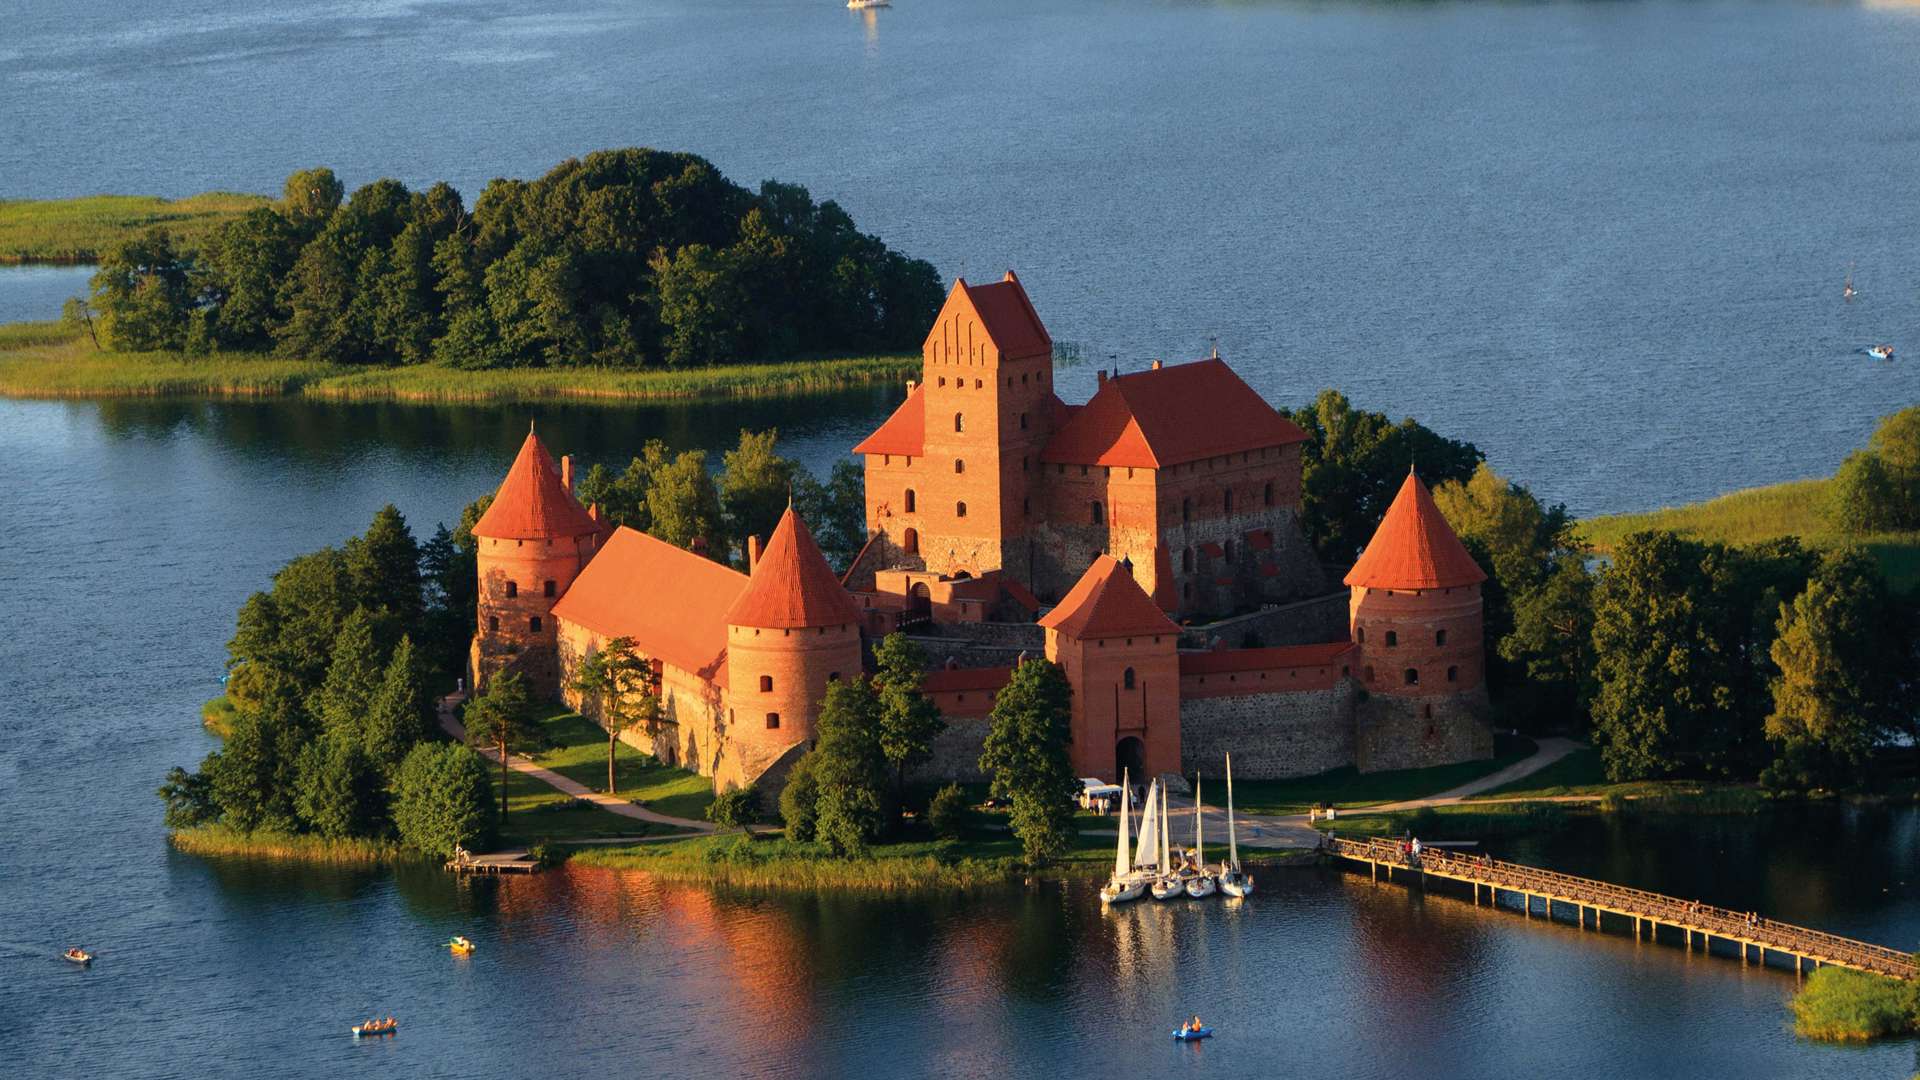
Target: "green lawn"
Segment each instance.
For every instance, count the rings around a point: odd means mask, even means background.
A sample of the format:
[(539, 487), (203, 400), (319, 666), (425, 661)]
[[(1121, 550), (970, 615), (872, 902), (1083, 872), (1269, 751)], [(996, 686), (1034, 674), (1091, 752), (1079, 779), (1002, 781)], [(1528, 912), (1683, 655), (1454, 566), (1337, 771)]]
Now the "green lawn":
[[(1497, 734), (1493, 759), (1426, 768), (1362, 774), (1350, 766), (1303, 778), (1272, 781), (1235, 781), (1236, 808), (1259, 814), (1298, 814), (1325, 802), (1345, 810), (1431, 796), (1488, 775), (1536, 752), (1532, 740)], [(1224, 788), (1213, 799), (1223, 797)]]
[[(509, 777), (510, 814), (501, 841), (508, 847), (539, 842), (677, 834), (686, 830), (629, 819), (568, 796), (532, 777), (514, 771)], [(685, 770), (668, 767), (622, 743), (616, 749), (616, 777), (620, 795), (662, 813), (699, 820), (713, 797), (708, 780)], [(550, 706), (539, 722), (547, 749), (528, 755), (535, 762), (601, 793), (606, 788), (606, 739), (603, 729), (563, 706)], [(498, 771), (495, 767), (495, 790), (498, 797)]]
[(209, 192), (172, 201), (152, 196), (99, 195), (57, 200), (0, 200), (0, 263), (38, 262), (91, 263), (112, 246), (155, 225), (167, 227), (180, 245), (190, 250), (200, 248), (219, 226), (257, 207), (272, 205), (268, 196), (222, 192)]
[(1598, 750), (1590, 748), (1584, 748), (1573, 752), (1534, 774), (1484, 792), (1483, 798), (1507, 797), (1521, 795), (1538, 797), (1598, 793), (1612, 786), (1604, 775)]
[(1645, 512), (1598, 517), (1579, 523), (1579, 536), (1604, 554), (1632, 532), (1653, 529), (1668, 530), (1693, 538), (1742, 546), (1793, 535), (1812, 547), (1829, 547), (1846, 543), (1859, 544), (1877, 556), (1890, 583), (1903, 590), (1920, 586), (1920, 533), (1884, 533), (1852, 538), (1833, 533), (1821, 514), (1829, 479), (1817, 478), (1742, 490), (1700, 503)]

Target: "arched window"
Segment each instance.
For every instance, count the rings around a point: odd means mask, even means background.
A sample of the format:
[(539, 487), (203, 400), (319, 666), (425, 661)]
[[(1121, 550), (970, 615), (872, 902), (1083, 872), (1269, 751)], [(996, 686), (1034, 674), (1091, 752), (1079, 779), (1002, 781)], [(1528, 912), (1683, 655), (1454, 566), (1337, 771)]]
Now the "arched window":
[(918, 554), (918, 537), (916, 529), (909, 528), (904, 531), (902, 538), (902, 546), (905, 553), (911, 555)]
[(1449, 683), (1458, 681), (1458, 666), (1448, 666), (1446, 674), (1446, 678)]
[(1417, 668), (1407, 668), (1404, 673), (1404, 681), (1406, 685), (1417, 685), (1419, 681), (1419, 677)]
[(1364, 644), (1366, 638), (1365, 629), (1363, 626), (1356, 629), (1356, 639), (1358, 643)]
[(964, 460), (956, 458), (954, 464), (954, 472), (957, 474), (963, 474), (965, 470), (965, 465)]
[(1230, 515), (1233, 513), (1233, 492), (1229, 489), (1223, 491), (1223, 507), (1225, 514)]
[(917, 504), (915, 491), (912, 489), (905, 490), (905, 512), (912, 513), (916, 511)]
[(1435, 631), (1435, 646), (1443, 646), (1446, 644), (1447, 632), (1444, 628)]
[(1390, 648), (1397, 646), (1397, 631), (1390, 630), (1385, 633), (1385, 645)]
[(1182, 557), (1182, 571), (1188, 573), (1193, 572), (1195, 561), (1193, 548), (1189, 547), (1183, 550)]
[(542, 619), (538, 616), (532, 616), (529, 620), (529, 630), (532, 632), (539, 632), (542, 628)]
[(489, 616), (488, 621), (488, 631), (496, 634), (499, 630), (499, 620), (498, 616)]
[(962, 518), (966, 517), (967, 509), (965, 502), (957, 502), (955, 513), (956, 517)]
[(954, 431), (957, 433), (964, 431), (964, 418), (963, 414), (957, 412), (954, 417)]
[(513, 598), (517, 597), (517, 582), (510, 580), (506, 582), (505, 594), (507, 598)]
[(1021, 430), (1027, 430), (1029, 427), (1029, 414), (1024, 412), (1020, 414), (1020, 426)]
[(1104, 523), (1104, 511), (1102, 503), (1098, 499), (1090, 502), (1090, 517), (1091, 523), (1098, 525)]
[(776, 712), (770, 712), (765, 714), (765, 724), (767, 729), (778, 729), (780, 726), (780, 715)]
[(547, 579), (544, 583), (544, 596), (553, 598), (556, 594), (556, 581)]
[(1263, 488), (1263, 501), (1265, 506), (1270, 507), (1274, 506), (1274, 501), (1273, 482), (1267, 481)]
[(1129, 667), (1123, 671), (1123, 685), (1124, 689), (1129, 690), (1135, 689), (1136, 683), (1136, 676), (1133, 668)]
[(1182, 500), (1181, 510), (1183, 523), (1190, 523), (1192, 514), (1192, 507), (1191, 498)]
[(773, 679), (771, 675), (761, 675), (759, 678), (759, 688), (762, 693), (770, 693), (773, 689)]

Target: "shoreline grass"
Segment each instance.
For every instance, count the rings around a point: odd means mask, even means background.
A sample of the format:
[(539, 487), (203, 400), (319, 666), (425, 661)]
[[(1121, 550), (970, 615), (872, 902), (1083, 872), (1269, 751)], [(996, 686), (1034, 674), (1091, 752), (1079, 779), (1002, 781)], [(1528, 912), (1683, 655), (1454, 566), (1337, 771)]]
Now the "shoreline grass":
[(1693, 539), (1743, 546), (1791, 536), (1816, 549), (1858, 544), (1876, 556), (1890, 584), (1904, 590), (1920, 587), (1920, 532), (1893, 532), (1847, 537), (1832, 530), (1822, 514), (1831, 478), (1814, 478), (1734, 491), (1703, 502), (1643, 512), (1608, 515), (1581, 521), (1577, 527), (1580, 538), (1604, 555), (1631, 533), (1651, 529), (1668, 530)]
[(187, 249), (198, 249), (221, 226), (255, 208), (272, 205), (273, 199), (263, 195), (213, 191), (173, 200), (153, 196), (99, 195), (50, 200), (0, 200), (0, 265), (92, 263), (115, 244), (154, 226), (166, 226)]
[(1803, 1038), (1822, 1041), (1861, 1041), (1920, 1033), (1920, 984), (1832, 966), (1816, 969), (1791, 1001), (1795, 1033)]
[(1067, 857), (1035, 872), (1020, 861), (1018, 842), (1008, 833), (980, 829), (961, 841), (915, 840), (876, 845), (862, 858), (834, 857), (823, 844), (794, 842), (777, 835), (724, 834), (670, 842), (574, 852), (572, 861), (589, 866), (645, 872), (666, 879), (763, 890), (802, 891), (834, 890), (879, 893), (981, 888), (1030, 877), (1089, 877), (1101, 874), (1112, 855), (1112, 840), (1102, 836), (1080, 837)]
[(138, 397), (306, 398), (320, 401), (437, 404), (502, 404), (535, 401), (605, 403), (796, 396), (897, 382), (912, 375), (920, 358), (905, 354), (650, 370), (536, 368), (466, 371), (431, 365), (384, 368), (331, 364), (248, 353), (217, 353), (201, 356), (96, 350), (80, 332), (53, 321), (0, 325), (0, 395), (19, 398), (56, 399)]
[(405, 848), (396, 842), (357, 838), (331, 839), (315, 836), (265, 832), (243, 833), (221, 825), (208, 825), (191, 828), (171, 830), (168, 844), (182, 853), (206, 857), (237, 857), (345, 865), (376, 865), (404, 861), (432, 861), (429, 857)]

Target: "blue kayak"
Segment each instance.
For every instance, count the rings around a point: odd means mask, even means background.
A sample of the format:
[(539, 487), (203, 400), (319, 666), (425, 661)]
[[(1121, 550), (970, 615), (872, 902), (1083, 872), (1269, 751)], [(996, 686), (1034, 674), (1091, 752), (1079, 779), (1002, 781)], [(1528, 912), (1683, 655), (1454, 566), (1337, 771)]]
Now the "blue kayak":
[(1176, 1040), (1187, 1041), (1195, 1041), (1209, 1038), (1213, 1032), (1212, 1027), (1203, 1027), (1196, 1030), (1175, 1030), (1172, 1035)]

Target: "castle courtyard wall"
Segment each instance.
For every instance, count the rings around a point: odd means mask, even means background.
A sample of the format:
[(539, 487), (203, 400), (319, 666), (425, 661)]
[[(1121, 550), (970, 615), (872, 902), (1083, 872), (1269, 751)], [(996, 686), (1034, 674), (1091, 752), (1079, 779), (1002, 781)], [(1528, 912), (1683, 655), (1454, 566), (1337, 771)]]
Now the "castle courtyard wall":
[(1184, 774), (1222, 775), (1226, 753), (1232, 752), (1235, 776), (1244, 779), (1280, 779), (1312, 775), (1355, 763), (1354, 705), (1359, 689), (1347, 678), (1323, 689), (1241, 693), (1183, 699), (1181, 706), (1181, 763)]

